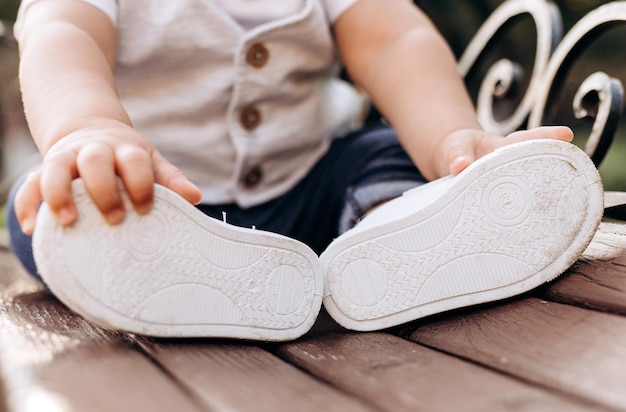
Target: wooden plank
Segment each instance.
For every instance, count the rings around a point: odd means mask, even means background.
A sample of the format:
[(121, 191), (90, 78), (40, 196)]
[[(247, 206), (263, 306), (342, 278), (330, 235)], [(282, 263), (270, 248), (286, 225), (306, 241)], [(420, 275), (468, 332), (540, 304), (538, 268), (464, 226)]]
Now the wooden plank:
[(613, 219), (622, 220), (622, 221), (626, 220), (626, 192), (605, 192), (605, 216)]
[(257, 346), (231, 342), (178, 342), (172, 343), (143, 340), (140, 344), (155, 360), (173, 376), (180, 381), (195, 398), (210, 410), (241, 410), (273, 412), (279, 410), (320, 411), (372, 411), (367, 405), (319, 381)]
[(626, 224), (607, 223), (603, 222), (592, 242), (583, 255), (568, 271), (549, 286), (546, 290), (545, 298), (561, 302), (574, 304), (619, 314), (626, 315)]
[(92, 412), (107, 411), (203, 411), (149, 359), (143, 355), (125, 335), (109, 332), (99, 328), (72, 313), (46, 292), (35, 282), (24, 276), (14, 257), (6, 250), (0, 250), (0, 289), (2, 293), (0, 300), (0, 377), (4, 391), (5, 408), (9, 411), (88, 411)]
[(280, 345), (276, 350), (279, 355), (324, 380), (384, 410), (393, 411), (510, 411), (598, 410), (587, 403), (577, 403), (476, 365), (415, 344), (399, 337), (384, 333), (333, 333), (328, 335), (315, 337), (292, 343)]
[(498, 306), (456, 316), (418, 326), (409, 336), (411, 340), (439, 349), (538, 384), (612, 408), (626, 410), (626, 354), (626, 318), (532, 298), (527, 298)]

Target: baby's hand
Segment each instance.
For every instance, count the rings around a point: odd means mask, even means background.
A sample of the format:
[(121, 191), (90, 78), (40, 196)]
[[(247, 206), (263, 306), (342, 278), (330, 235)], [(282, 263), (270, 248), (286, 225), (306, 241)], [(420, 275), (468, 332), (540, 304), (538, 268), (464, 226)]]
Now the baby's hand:
[(153, 183), (159, 183), (175, 191), (192, 203), (199, 203), (201, 195), (198, 188), (189, 181), (180, 170), (165, 160), (154, 146), (142, 137), (132, 128), (119, 122), (105, 127), (93, 127), (79, 130), (69, 134), (51, 146), (44, 156), (42, 168), (30, 174), (16, 194), (15, 205), (16, 215), (25, 234), (32, 234), (39, 203), (45, 200), (60, 224), (64, 226), (71, 226), (78, 217), (71, 193), (71, 181), (81, 176), (89, 194), (104, 217), (111, 224), (117, 224), (124, 219), (125, 211), (118, 187), (118, 177), (122, 182), (135, 210), (142, 214), (149, 212), (153, 201)]
[(491, 134), (478, 130), (459, 130), (449, 135), (438, 145), (435, 165), (438, 175), (443, 176), (450, 174), (456, 175), (477, 159), (489, 153), (502, 146), (528, 140), (539, 139), (553, 139), (570, 142), (573, 137), (573, 132), (566, 126), (547, 126), (514, 132), (506, 137)]

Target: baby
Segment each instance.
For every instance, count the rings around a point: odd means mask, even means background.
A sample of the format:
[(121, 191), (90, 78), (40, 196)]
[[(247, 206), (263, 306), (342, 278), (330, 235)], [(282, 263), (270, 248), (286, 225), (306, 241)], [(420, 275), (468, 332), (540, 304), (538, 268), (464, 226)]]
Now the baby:
[[(24, 0), (14, 29), (20, 45), (20, 80), (28, 123), (44, 162), (16, 186), (8, 206), (12, 248), (33, 275), (41, 278), (57, 297), (76, 312), (105, 327), (155, 336), (293, 340), (310, 330), (322, 303), (339, 323), (354, 330), (382, 329), (443, 311), (517, 295), (558, 276), (580, 255), (594, 234), (602, 214), (602, 184), (594, 166), (584, 153), (569, 143), (573, 134), (567, 127), (543, 127), (502, 137), (482, 131), (449, 48), (427, 17), (410, 2), (399, 0), (172, 1), (146, 0)], [(366, 94), (388, 122), (363, 126)], [(342, 64), (359, 90), (338, 76)]]

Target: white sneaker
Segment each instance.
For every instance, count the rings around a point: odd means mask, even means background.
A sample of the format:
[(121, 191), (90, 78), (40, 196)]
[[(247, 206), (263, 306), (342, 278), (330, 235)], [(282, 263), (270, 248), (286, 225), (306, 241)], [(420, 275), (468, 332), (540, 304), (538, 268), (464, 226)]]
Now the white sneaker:
[(448, 310), (510, 297), (530, 290), (554, 278), (566, 270), (584, 250), (595, 233), (603, 214), (603, 191), (600, 176), (588, 156), (574, 145), (554, 140), (536, 140), (504, 147), (478, 160), (456, 177), (447, 177), (414, 189), (376, 209), (353, 229), (336, 239), (319, 258), (326, 275), (324, 305), (332, 317), (346, 328), (364, 331), (382, 329)]
[(59, 227), (45, 203), (40, 209), (33, 238), (33, 248), (38, 270), (50, 290), (65, 304), (79, 314), (106, 328), (159, 337), (219, 337), (275, 341), (296, 339), (311, 328), (320, 309), (323, 290), (323, 278), (317, 255), (304, 244), (283, 236), (259, 230), (240, 228), (206, 216), (177, 194), (161, 186), (155, 186), (155, 201), (152, 213), (143, 216), (136, 214), (125, 197), (127, 216), (121, 224), (112, 227), (106, 223), (87, 194), (82, 181), (74, 180), (72, 188), (80, 219), (70, 228)]

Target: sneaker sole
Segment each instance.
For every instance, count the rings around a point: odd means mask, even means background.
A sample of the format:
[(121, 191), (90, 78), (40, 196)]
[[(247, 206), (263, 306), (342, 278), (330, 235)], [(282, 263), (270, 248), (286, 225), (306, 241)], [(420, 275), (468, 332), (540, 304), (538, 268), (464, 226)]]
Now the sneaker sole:
[(277, 341), (294, 339), (306, 333), (312, 326), (320, 309), (323, 290), (323, 278), (317, 255), (304, 244), (280, 235), (262, 231), (237, 227), (206, 216), (174, 192), (156, 185), (154, 207), (149, 215), (137, 215), (124, 194), (127, 216), (120, 225), (110, 226), (104, 220), (89, 197), (81, 180), (76, 179), (72, 189), (79, 215), (78, 221), (70, 228), (59, 227), (46, 204), (40, 208), (33, 239), (33, 251), (38, 270), (51, 292), (70, 308), (91, 321), (106, 328), (159, 337), (217, 337)]
[[(526, 292), (556, 277), (567, 269), (586, 248), (596, 231), (603, 214), (603, 191), (600, 176), (588, 156), (572, 144), (555, 141), (540, 140), (503, 147), (477, 161), (451, 180), (451, 185), (440, 198), (422, 209), (378, 226), (370, 221), (365, 229), (359, 230), (359, 226), (335, 240), (319, 258), (326, 274), (324, 307), (338, 323), (350, 329), (366, 331), (382, 329), (450, 310), (506, 298)], [(395, 210), (425, 203), (424, 197), (418, 188), (393, 201)], [(385, 204), (373, 213), (384, 214)]]

